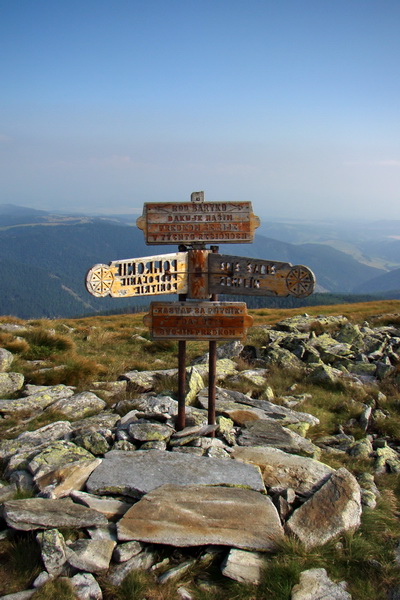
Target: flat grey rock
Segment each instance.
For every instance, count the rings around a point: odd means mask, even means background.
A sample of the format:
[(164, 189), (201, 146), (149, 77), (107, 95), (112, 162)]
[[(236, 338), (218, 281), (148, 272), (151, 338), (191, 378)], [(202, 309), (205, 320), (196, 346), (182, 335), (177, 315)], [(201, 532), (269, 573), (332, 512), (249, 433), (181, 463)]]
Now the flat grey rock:
[[(222, 413), (226, 414), (235, 420), (233, 416), (235, 413), (240, 421), (244, 422), (246, 411), (248, 415), (248, 420), (267, 419), (279, 420), (282, 424), (289, 423), (306, 422), (313, 426), (319, 424), (319, 419), (308, 413), (299, 412), (286, 407), (275, 404), (271, 401), (260, 399), (256, 399), (237, 391), (233, 391), (217, 387), (216, 392), (216, 411)], [(198, 397), (198, 401), (203, 408), (207, 409), (208, 403), (208, 390), (202, 390)], [(243, 414), (240, 418), (238, 414), (240, 410)], [(263, 369), (259, 371), (263, 374)]]
[(34, 589), (32, 590), (27, 590), (10, 594), (0, 597), (0, 600), (27, 600), (31, 598), (36, 592), (38, 590)]
[(123, 563), (111, 566), (107, 574), (108, 581), (113, 585), (120, 585), (125, 578), (131, 571), (138, 570), (149, 570), (157, 561), (157, 553), (149, 550), (144, 550)]
[(18, 530), (23, 530), (28, 531), (38, 529), (73, 527), (79, 528), (95, 526), (103, 526), (107, 525), (107, 519), (102, 515), (96, 511), (86, 507), (75, 504), (69, 499), (60, 499), (56, 500), (40, 498), (32, 498), (28, 499), (9, 501), (4, 503), (3, 508), (3, 516), (8, 526)]
[(21, 413), (27, 414), (39, 412), (52, 404), (61, 398), (67, 398), (73, 395), (74, 391), (69, 387), (62, 384), (54, 386), (49, 386), (39, 387), (38, 391), (23, 398), (12, 400), (0, 400), (0, 414), (3, 416), (12, 416)]
[(284, 452), (279, 449), (265, 446), (250, 447), (242, 446), (244, 447), (237, 446), (232, 450), (231, 457), (238, 460), (258, 465), (261, 470), (265, 484), (269, 491), (275, 492), (279, 493), (288, 488), (293, 489), (298, 495), (308, 496), (314, 493), (334, 473), (334, 469), (316, 460), (310, 458)]
[(277, 511), (269, 497), (251, 490), (214, 486), (187, 486), (165, 485), (149, 493), (132, 507), (119, 522), (117, 526), (119, 540), (129, 540), (133, 539), (145, 542), (167, 544), (180, 547), (200, 546), (208, 544), (230, 546), (246, 549), (268, 551), (275, 549), (277, 540), (283, 537), (283, 531)]
[(71, 566), (79, 570), (92, 573), (101, 573), (107, 570), (109, 567), (113, 551), (116, 545), (115, 541), (107, 540), (79, 539), (69, 545), (68, 550), (69, 550), (68, 561)]
[(289, 429), (284, 427), (278, 423), (271, 420), (257, 420), (259, 421), (246, 422), (238, 437), (238, 444), (244, 446), (271, 446), (290, 453), (297, 454), (304, 454), (310, 456), (317, 456), (319, 452), (318, 447), (308, 440), (297, 434)]
[(51, 442), (61, 439), (67, 439), (70, 435), (72, 431), (71, 424), (67, 421), (56, 421), (38, 429), (38, 430), (30, 432), (23, 432), (13, 440), (4, 440), (0, 442), (0, 459), (7, 459), (21, 452), (35, 449), (36, 448), (39, 453), (39, 450), (44, 448)]
[(51, 410), (62, 414), (69, 419), (81, 419), (96, 412), (98, 413), (106, 408), (106, 403), (93, 393), (91, 392), (82, 392), (72, 396), (67, 399), (62, 399), (58, 400), (51, 405)]
[(265, 490), (260, 471), (256, 466), (235, 461), (196, 456), (190, 454), (166, 452), (155, 450), (133, 452), (113, 451), (106, 454), (101, 465), (90, 476), (86, 485), (87, 491), (94, 494), (120, 494), (139, 498), (164, 484), (171, 484), (183, 486), (192, 485), (221, 485), (243, 487), (254, 490), (264, 492)]

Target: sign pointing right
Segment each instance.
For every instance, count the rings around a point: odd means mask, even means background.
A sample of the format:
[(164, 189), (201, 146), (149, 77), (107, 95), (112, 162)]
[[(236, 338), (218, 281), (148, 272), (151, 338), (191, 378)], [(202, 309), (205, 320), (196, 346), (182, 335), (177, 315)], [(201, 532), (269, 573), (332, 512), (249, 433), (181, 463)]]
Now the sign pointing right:
[(301, 265), (292, 266), (291, 263), (216, 254), (210, 254), (208, 258), (209, 280), (208, 279), (209, 293), (214, 294), (227, 294), (273, 296), (287, 296), (291, 295), (299, 298), (309, 296), (315, 289), (315, 277), (312, 271), (306, 267)]

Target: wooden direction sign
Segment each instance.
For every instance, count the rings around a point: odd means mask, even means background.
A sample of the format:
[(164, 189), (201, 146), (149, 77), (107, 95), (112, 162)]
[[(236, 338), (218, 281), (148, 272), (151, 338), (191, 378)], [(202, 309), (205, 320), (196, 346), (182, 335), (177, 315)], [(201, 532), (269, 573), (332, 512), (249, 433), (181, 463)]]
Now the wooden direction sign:
[(145, 203), (142, 217), (137, 218), (137, 226), (144, 231), (146, 244), (150, 245), (171, 244), (191, 245), (225, 243), (249, 243), (253, 241), (254, 231), (260, 224), (259, 218), (253, 214), (251, 202), (193, 202), (169, 203)]
[(110, 296), (115, 297), (124, 297), (166, 294), (183, 294), (187, 292), (187, 264), (188, 260), (187, 251), (169, 254), (114, 261), (108, 264), (97, 264), (88, 271), (86, 278), (86, 288), (93, 296), (100, 297)]
[(226, 302), (190, 302), (152, 302), (150, 306), (150, 314), (145, 316), (144, 322), (150, 329), (152, 338), (156, 340), (170, 339), (183, 340), (204, 340), (213, 341), (242, 339), (246, 334), (246, 329), (252, 325), (253, 319), (247, 312), (246, 303)]
[(315, 283), (314, 274), (306, 267), (301, 265), (293, 266), (290, 263), (216, 254), (208, 250), (191, 249), (185, 252), (114, 261), (108, 265), (102, 264), (95, 265), (88, 273), (86, 279), (87, 290), (96, 297), (110, 296), (115, 297), (149, 296), (163, 294), (186, 294), (189, 299), (208, 299), (211, 294), (228, 294), (270, 296), (285, 296), (306, 297), (314, 291)]
[(287, 296), (292, 295), (298, 298), (308, 296), (315, 290), (315, 277), (311, 270), (301, 265), (293, 266), (290, 263), (216, 254), (211, 253), (208, 257), (208, 268), (209, 272), (208, 285), (208, 293), (213, 294), (230, 294), (272, 296)]

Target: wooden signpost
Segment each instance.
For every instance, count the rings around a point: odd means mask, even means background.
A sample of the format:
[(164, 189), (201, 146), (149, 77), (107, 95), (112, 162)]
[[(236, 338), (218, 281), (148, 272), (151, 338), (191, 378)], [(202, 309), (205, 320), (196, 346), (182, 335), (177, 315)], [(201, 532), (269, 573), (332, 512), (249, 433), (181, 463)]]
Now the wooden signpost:
[(143, 214), (137, 221), (137, 226), (144, 231), (146, 244), (151, 245), (169, 244), (173, 243), (189, 245), (224, 243), (248, 243), (253, 241), (255, 228), (259, 226), (259, 219), (253, 214), (251, 202), (204, 202), (204, 195), (199, 197), (198, 193), (195, 201), (179, 203), (145, 203)]
[(153, 340), (176, 339), (179, 343), (178, 368), (178, 410), (177, 429), (185, 428), (186, 358), (186, 342), (192, 340), (209, 340), (209, 382), (208, 423), (215, 424), (216, 364), (217, 341), (243, 339), (253, 321), (244, 302), (218, 302), (218, 294), (306, 297), (314, 291), (315, 276), (307, 267), (283, 262), (224, 255), (220, 255), (216, 246), (206, 249), (205, 244), (226, 243), (251, 243), (260, 220), (253, 214), (251, 202), (204, 202), (204, 192), (193, 192), (191, 202), (171, 203), (145, 203), (142, 216), (137, 219), (137, 226), (144, 231), (146, 245), (179, 244), (179, 252), (169, 254), (114, 261), (108, 264), (97, 264), (87, 272), (86, 287), (89, 293), (97, 297), (129, 297), (168, 294), (178, 294), (179, 302), (152, 302), (144, 321), (150, 329)]
[(253, 318), (247, 314), (247, 307), (245, 303), (237, 302), (152, 302), (150, 306), (150, 314), (144, 318), (145, 324), (149, 327), (153, 339), (161, 340), (166, 339), (192, 340), (225, 341), (241, 339), (245, 336), (247, 328), (252, 324)]

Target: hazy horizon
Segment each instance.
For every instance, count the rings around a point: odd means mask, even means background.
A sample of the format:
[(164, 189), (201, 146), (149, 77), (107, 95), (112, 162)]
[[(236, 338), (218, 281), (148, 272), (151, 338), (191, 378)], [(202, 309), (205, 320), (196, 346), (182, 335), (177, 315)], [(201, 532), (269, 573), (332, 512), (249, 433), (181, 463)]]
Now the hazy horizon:
[(0, 174), (3, 182), (0, 202), (46, 210), (89, 213), (140, 214), (144, 202), (188, 201), (192, 191), (204, 190), (208, 201), (252, 201), (255, 214), (265, 219), (335, 219), (400, 220), (400, 84), (398, 60), (400, 53), (400, 4), (395, 0), (340, 0), (336, 2), (284, 0), (279, 3), (266, 0), (218, 0), (127, 1), (70, 0), (66, 3), (23, 0), (2, 5), (0, 28), (3, 50), (0, 113)]

